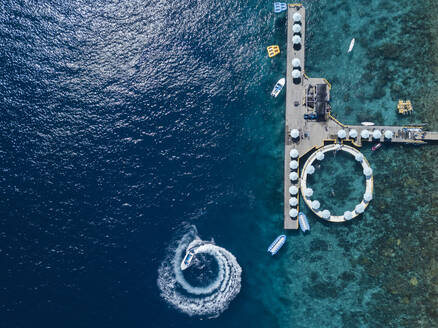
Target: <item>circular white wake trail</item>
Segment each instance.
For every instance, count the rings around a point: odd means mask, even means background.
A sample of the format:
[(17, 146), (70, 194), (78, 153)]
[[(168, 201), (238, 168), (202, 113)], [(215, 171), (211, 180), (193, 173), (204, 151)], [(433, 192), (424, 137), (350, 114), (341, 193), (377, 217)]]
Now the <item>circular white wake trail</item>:
[[(191, 316), (201, 316), (216, 317), (226, 309), (231, 301), (239, 292), (241, 287), (241, 268), (236, 259), (229, 251), (210, 242), (203, 241), (198, 238), (196, 229), (193, 226), (192, 230), (187, 233), (170, 248), (168, 254), (158, 270), (158, 286), (161, 291), (161, 296), (174, 307)], [(208, 254), (216, 260), (218, 265), (218, 273), (214, 280), (206, 286), (192, 286), (184, 277), (184, 275), (180, 268), (180, 264), (188, 248), (193, 249), (196, 255), (201, 254)]]

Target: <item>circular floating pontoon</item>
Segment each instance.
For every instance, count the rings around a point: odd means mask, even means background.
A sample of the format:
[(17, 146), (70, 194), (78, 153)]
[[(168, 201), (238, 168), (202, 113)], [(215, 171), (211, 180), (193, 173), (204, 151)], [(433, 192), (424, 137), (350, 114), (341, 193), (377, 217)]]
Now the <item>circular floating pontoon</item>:
[(297, 205), (298, 203), (298, 199), (295, 197), (291, 197), (289, 200), (290, 207), (291, 205), (292, 207)]
[[(372, 199), (373, 187), (373, 180), (372, 169), (369, 163), (360, 151), (348, 145), (330, 144), (319, 149), (310, 155), (303, 167), (301, 175), (300, 183), (303, 199), (307, 205), (315, 214), (321, 218), (331, 222), (344, 222), (353, 219), (364, 212), (369, 203)], [(363, 172), (367, 177), (365, 180), (366, 186), (366, 190), (362, 201), (355, 208), (350, 211), (347, 211), (341, 215), (333, 215), (327, 210), (319, 211), (320, 204), (319, 201), (309, 199), (313, 194), (313, 190), (307, 187), (307, 175), (310, 168), (314, 170), (313, 163), (322, 154), (333, 151), (340, 151), (338, 150), (344, 151), (352, 155), (355, 159), (362, 167)], [(369, 134), (367, 130), (362, 130), (361, 134), (365, 131)]]
[(370, 132), (367, 130), (365, 129), (361, 131), (361, 138), (368, 139), (370, 135)]

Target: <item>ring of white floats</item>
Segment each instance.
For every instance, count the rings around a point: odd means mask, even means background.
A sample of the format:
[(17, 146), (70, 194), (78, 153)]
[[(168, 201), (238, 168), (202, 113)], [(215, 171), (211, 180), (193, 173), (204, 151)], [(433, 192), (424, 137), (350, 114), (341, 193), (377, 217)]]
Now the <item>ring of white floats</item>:
[[(332, 222), (344, 222), (355, 218), (364, 212), (369, 203), (373, 197), (373, 171), (369, 163), (360, 151), (348, 145), (331, 144), (320, 148), (309, 156), (303, 167), (300, 182), (300, 187), (303, 199), (307, 205), (316, 215), (325, 220)], [(310, 199), (313, 195), (313, 190), (307, 187), (307, 175), (312, 173), (316, 170), (313, 164), (316, 160), (320, 161), (324, 159), (324, 154), (332, 151), (344, 151), (352, 155), (357, 162), (362, 166), (363, 174), (365, 175), (366, 189), (361, 202), (355, 206), (355, 208), (350, 211), (346, 211), (341, 215), (333, 215), (326, 209), (320, 210), (320, 201)], [(294, 187), (293, 191), (298, 192), (297, 188)], [(294, 194), (289, 190), (294, 198), (296, 194)]]

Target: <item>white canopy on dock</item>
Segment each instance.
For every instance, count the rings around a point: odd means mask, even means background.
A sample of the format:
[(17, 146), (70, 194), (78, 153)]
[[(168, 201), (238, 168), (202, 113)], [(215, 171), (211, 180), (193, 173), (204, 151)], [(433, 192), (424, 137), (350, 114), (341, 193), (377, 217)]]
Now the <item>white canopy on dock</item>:
[(381, 130), (374, 130), (373, 133), (373, 138), (376, 139), (380, 139), (382, 135), (383, 134), (379, 131)]
[(320, 161), (324, 160), (325, 156), (323, 152), (318, 152), (316, 156), (316, 159)]
[(311, 188), (306, 188), (304, 193), (306, 197), (311, 197), (313, 194), (313, 189)]
[(298, 168), (298, 162), (296, 160), (292, 160), (290, 163), (290, 169), (295, 170)]
[(373, 172), (371, 168), (369, 167), (365, 167), (363, 170), (363, 174), (367, 177), (370, 177), (371, 176)]
[(390, 130), (386, 130), (384, 133), (384, 137), (387, 139), (392, 139), (393, 137), (393, 132)]
[(294, 35), (292, 39), (293, 44), (300, 44), (301, 42), (301, 37), (297, 35)]
[(290, 136), (293, 138), (298, 138), (299, 136), (299, 130), (297, 129), (292, 129), (290, 132)]
[(298, 12), (293, 15), (293, 19), (296, 23), (297, 22), (301, 21), (301, 17), (302, 19), (300, 12), (299, 14)]
[(291, 157), (293, 158), (297, 158), (299, 155), (299, 153), (297, 149), (291, 149), (290, 154)]
[(299, 70), (295, 69), (292, 71), (292, 76), (295, 80), (296, 79), (300, 78), (301, 74)]
[(358, 133), (356, 129), (351, 129), (349, 132), (349, 136), (352, 138), (356, 138), (358, 135)]
[(307, 169), (306, 174), (312, 175), (315, 171), (315, 169), (313, 165), (309, 165)]
[(292, 28), (294, 33), (299, 33), (301, 30), (301, 25), (299, 24), (294, 24)]
[(361, 131), (361, 138), (368, 139), (370, 134), (371, 133), (367, 130), (365, 129)]
[(359, 162), (362, 162), (364, 158), (363, 154), (359, 153), (358, 152), (355, 156), (355, 160)]
[(323, 210), (321, 213), (321, 215), (324, 219), (328, 219), (329, 218), (331, 214), (329, 210), (325, 209), (327, 210)]
[(364, 212), (365, 208), (364, 204), (360, 203), (361, 204), (356, 205), (355, 210), (356, 213), (360, 214)]
[(290, 207), (291, 206), (296, 206), (298, 203), (298, 199), (295, 197), (291, 197), (289, 200)]
[(313, 209), (316, 210), (320, 208), (320, 202), (317, 200), (313, 200), (311, 204)]
[(352, 212), (348, 211), (346, 211), (345, 213), (344, 211), (344, 216), (345, 220), (351, 220), (353, 215), (352, 216)]
[(298, 188), (295, 186), (291, 186), (289, 189), (289, 193), (292, 195), (297, 195), (298, 193)]
[(290, 217), (293, 218), (297, 217), (298, 215), (298, 211), (294, 208), (295, 209), (291, 209), (289, 212)]
[(364, 195), (364, 199), (367, 203), (368, 202), (372, 200), (372, 194), (368, 192), (367, 191)]
[(299, 58), (295, 58), (292, 60), (292, 64), (294, 68), (299, 67), (300, 67), (301, 63)]
[(291, 181), (295, 181), (298, 180), (298, 174), (295, 172), (291, 172), (289, 176), (289, 177)]
[(341, 129), (340, 129), (337, 134), (338, 136), (338, 138), (343, 139), (347, 136), (347, 134), (345, 130)]

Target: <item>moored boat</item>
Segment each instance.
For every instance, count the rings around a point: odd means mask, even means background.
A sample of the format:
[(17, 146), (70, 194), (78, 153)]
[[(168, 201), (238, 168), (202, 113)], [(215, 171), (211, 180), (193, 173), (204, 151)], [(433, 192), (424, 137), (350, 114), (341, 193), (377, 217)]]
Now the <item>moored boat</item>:
[(268, 252), (272, 254), (270, 255), (275, 255), (281, 248), (284, 244), (286, 240), (286, 235), (279, 235), (271, 244), (268, 248)]
[(361, 125), (366, 126), (373, 126), (376, 124), (372, 122), (361, 122)]
[(271, 96), (276, 97), (278, 96), (285, 84), (285, 78), (281, 78), (275, 85), (271, 93)]
[(379, 149), (382, 145), (382, 143), (379, 143), (377, 144), (372, 147), (372, 151), (375, 151)]
[(182, 271), (186, 269), (190, 266), (192, 260), (193, 260), (195, 253), (193, 249), (188, 249), (190, 250), (187, 250), (185, 255), (181, 263), (181, 269)]
[(355, 44), (355, 38), (353, 38), (350, 43), (348, 51), (348, 53), (351, 52)]
[(299, 222), (300, 230), (301, 228), (302, 232), (310, 231), (310, 227), (306, 216), (303, 212), (299, 212), (298, 218)]

